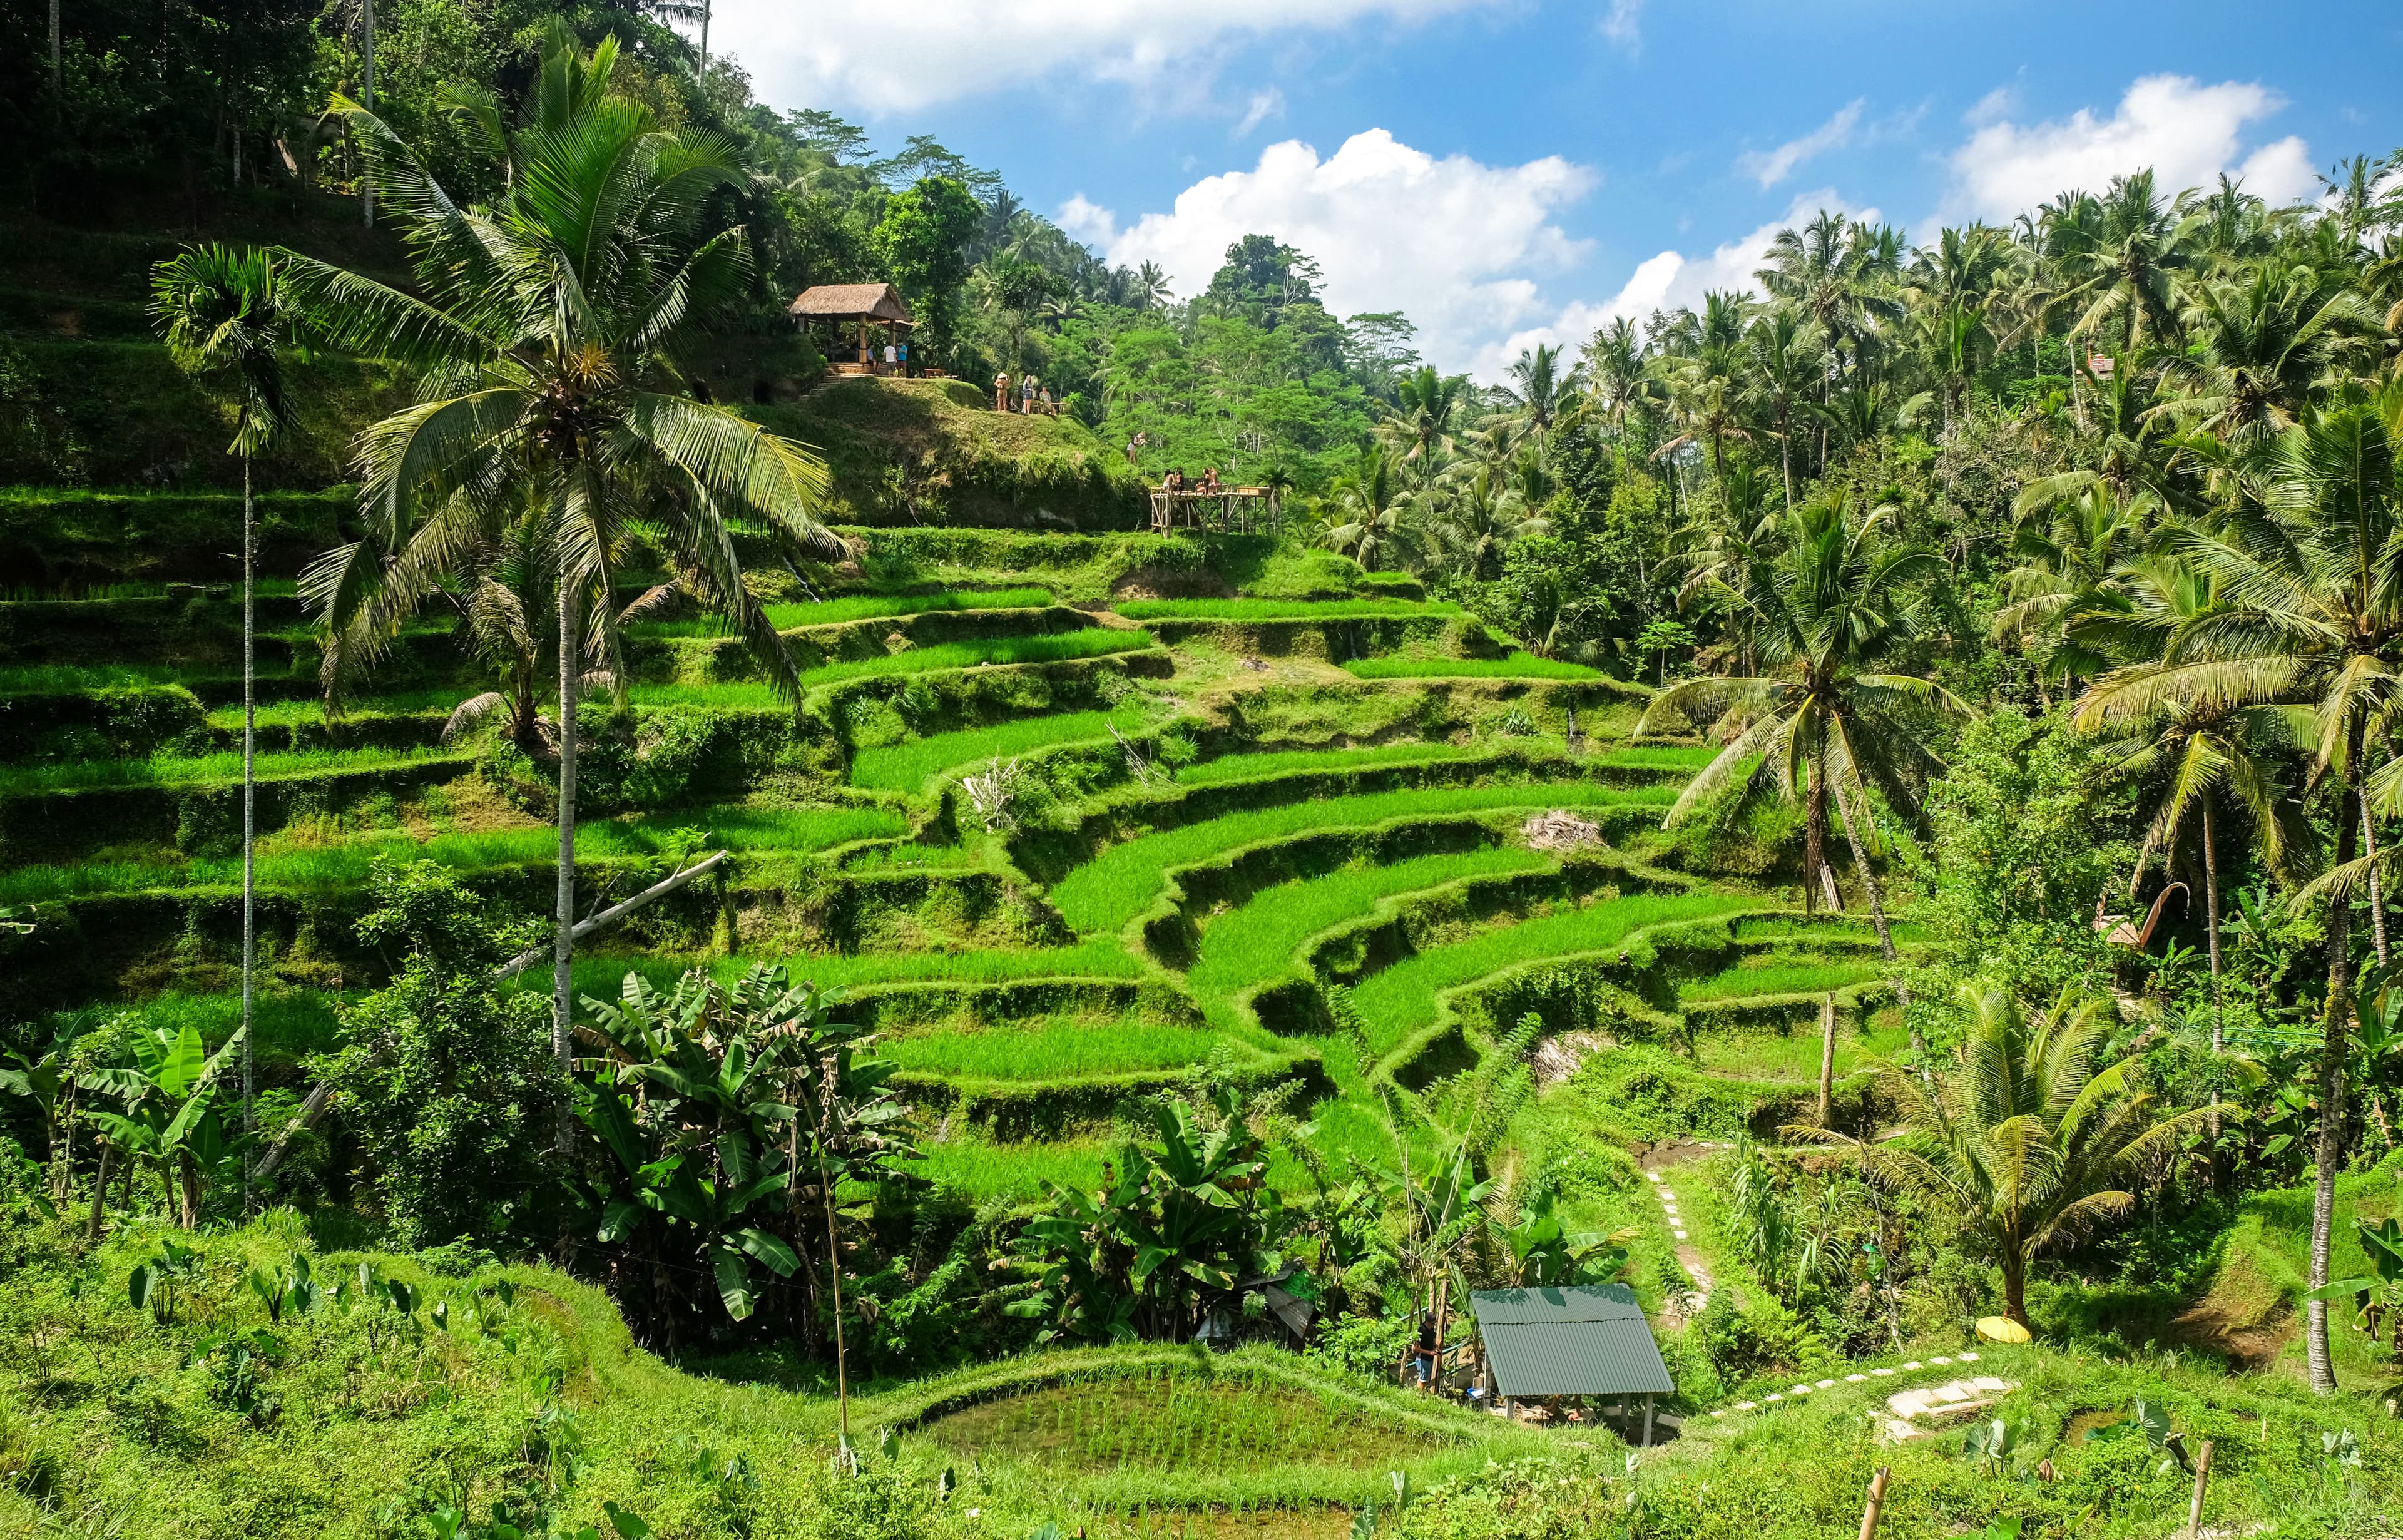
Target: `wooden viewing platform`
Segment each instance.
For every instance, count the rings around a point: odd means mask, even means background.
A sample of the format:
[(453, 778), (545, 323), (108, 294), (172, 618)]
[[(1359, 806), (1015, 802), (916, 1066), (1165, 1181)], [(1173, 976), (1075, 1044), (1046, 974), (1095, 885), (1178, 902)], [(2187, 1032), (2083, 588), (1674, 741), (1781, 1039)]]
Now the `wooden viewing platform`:
[(1253, 533), (1256, 525), (1273, 531), (1281, 528), (1281, 496), (1273, 490), (1257, 487), (1240, 487), (1213, 492), (1188, 491), (1175, 492), (1156, 488), (1151, 490), (1151, 530), (1161, 533), (1175, 528), (1198, 528), (1222, 533)]

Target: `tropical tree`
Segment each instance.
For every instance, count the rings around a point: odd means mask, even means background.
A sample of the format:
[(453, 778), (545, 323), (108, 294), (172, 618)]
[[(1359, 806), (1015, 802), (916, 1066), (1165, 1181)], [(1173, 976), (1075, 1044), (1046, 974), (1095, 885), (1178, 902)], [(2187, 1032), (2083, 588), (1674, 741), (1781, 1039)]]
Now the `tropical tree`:
[[(116, 1099), (118, 1110), (92, 1106), (86, 1113), (109, 1142), (104, 1154), (150, 1166), (159, 1177), (168, 1210), (182, 1228), (197, 1227), (206, 1187), (244, 1158), (253, 1138), (226, 1129), (217, 1109), (217, 1088), (228, 1056), (237, 1051), (244, 1034), (239, 1033), (211, 1055), (196, 1026), (188, 1020), (176, 1028), (130, 1025), (112, 1061), (79, 1075), (80, 1088)], [(104, 1157), (94, 1194), (96, 1217), (110, 1164)]]
[(2024, 1288), (2030, 1261), (2049, 1250), (2068, 1245), (2133, 1211), (2136, 1189), (2162, 1171), (2211, 1109), (2164, 1113), (2128, 1061), (2099, 1066), (2113, 1022), (2110, 1000), (2062, 998), (2049, 1011), (2031, 1015), (2007, 993), (1965, 984), (1959, 999), (1968, 1022), (1955, 1065), (1931, 1087), (1921, 1076), (1886, 1062), (1876, 1066), (1880, 1088), (1899, 1110), (1902, 1131), (1883, 1140), (1865, 1143), (1824, 1129), (1798, 1127), (1795, 1133), (1857, 1150), (1869, 1172), (1945, 1208), (1993, 1249), (2003, 1270), (2006, 1317), (2029, 1327)]
[(1522, 537), (1545, 534), (1548, 520), (1529, 507), (1519, 493), (1491, 465), (1483, 466), (1441, 502), (1425, 526), (1426, 538), (1437, 564), (1472, 578), (1489, 578), (1506, 548)]
[(2080, 623), (2129, 608), (2122, 566), (2143, 537), (2159, 503), (2148, 492), (2124, 499), (2111, 484), (2098, 481), (2086, 486), (2075, 498), (2046, 508), (2033, 505), (2014, 530), (2012, 548), (2020, 562), (2002, 576), (2001, 588), (2006, 603), (1994, 612), (1990, 631), (1996, 642), (2016, 642), (2040, 653), (2035, 660), (2039, 687), (2052, 683), (2070, 688), (2109, 665)]
[(1528, 431), (1541, 438), (1578, 398), (1582, 382), (1576, 368), (1562, 368), (1562, 349), (1552, 344), (1539, 344), (1531, 351), (1522, 351), (1508, 368), (1509, 394), (1515, 405), (1513, 413)]
[(1351, 556), (1363, 567), (1373, 570), (1396, 559), (1406, 540), (1405, 504), (1392, 454), (1382, 445), (1366, 448), (1354, 467), (1337, 479), (1321, 508), (1322, 530), (1316, 543)]
[(242, 461), (243, 494), (242, 536), (243, 728), (243, 749), (242, 1043), (242, 1122), (245, 1135), (255, 1132), (256, 1075), (250, 1030), (255, 1000), (256, 922), (256, 534), (252, 463), (295, 418), (295, 406), (285, 387), (282, 354), (296, 340), (301, 320), (298, 303), (279, 276), (282, 265), (274, 253), (212, 243), (161, 262), (155, 272), (151, 312), (174, 360), (185, 371), (223, 384), (233, 397), (235, 433), (228, 451)]
[(1744, 334), (1743, 395), (1748, 404), (1765, 414), (1769, 430), (1778, 442), (1785, 506), (1790, 509), (1796, 502), (1792, 443), (1797, 420), (1813, 395), (1824, 387), (1827, 367), (1825, 349), (1814, 328), (1792, 311), (1780, 306), (1754, 321)]
[(2146, 340), (2174, 338), (2180, 334), (2177, 280), (2189, 260), (2183, 219), (2159, 194), (2153, 171), (2149, 168), (2116, 178), (2082, 218), (2067, 226), (2059, 259), (2070, 282), (2069, 298), (2086, 307), (2070, 327), (2072, 336), (2100, 339), (2112, 329), (2117, 342), (2129, 350)]
[(1395, 404), (1379, 428), (1382, 438), (1402, 451), (1403, 459), (1416, 466), (1422, 481), (1431, 475), (1439, 451), (1447, 450), (1468, 386), (1467, 376), (1442, 376), (1431, 366), (1423, 366), (1396, 381)]
[[(559, 848), (553, 976), (554, 1051), (564, 1068), (570, 1057), (577, 694), (592, 659), (621, 682), (612, 592), (619, 575), (646, 549), (660, 552), (703, 602), (731, 616), (787, 696), (797, 674), (771, 621), (743, 586), (732, 533), (747, 521), (797, 545), (830, 540), (810, 513), (826, 484), (823, 465), (807, 451), (678, 388), (674, 352), (713, 308), (741, 294), (749, 264), (742, 229), (706, 229), (718, 192), (741, 185), (741, 160), (722, 139), (660, 129), (646, 107), (609, 90), (618, 58), (614, 38), (584, 56), (562, 29), (548, 43), (523, 122), (505, 143), (509, 186), (498, 206), (464, 209), (446, 194), (412, 148), (356, 103), (336, 104), (368, 148), (371, 173), (404, 224), (421, 297), (299, 257), (284, 257), (285, 281), (313, 307), (336, 343), (408, 363), (433, 385), (426, 399), (368, 428), (360, 442), (362, 537), (329, 553), (307, 573), (302, 590), (326, 632), (328, 700), (383, 655), (403, 621), (457, 575), (463, 555), (529, 534), (547, 553), (558, 611)], [(557, 1141), (564, 1151), (573, 1119), (563, 1105)]]
[(2381, 317), (2344, 271), (2327, 273), (2306, 260), (2269, 260), (2231, 277), (2204, 280), (2191, 286), (2185, 311), (2185, 325), (2202, 344), (2200, 357), (2182, 356), (2171, 363), (2170, 379), (2184, 394), (2152, 409), (2186, 428), (2202, 428), (2239, 450), (2291, 425), (2348, 355), (2367, 355), (2367, 340), (2379, 330)]
[[(2361, 840), (2373, 838), (2365, 798), (2390, 811), (2403, 802), (2403, 760), (2371, 774), (2368, 762), (2403, 702), (2403, 508), (2397, 508), (2394, 442), (2403, 424), (2403, 385), (2374, 393), (2349, 392), (2281, 434), (2242, 468), (2241, 495), (2216, 531), (2179, 522), (2167, 529), (2168, 545), (2216, 586), (2221, 601), (2176, 629), (2156, 670), (2114, 689), (2099, 719), (2135, 718), (2173, 701), (2207, 709), (2296, 703), (2311, 706), (2312, 774), (2337, 789), (2335, 862), (2303, 895), (2328, 896), (2328, 983), (2323, 1012), (2311, 1287), (2327, 1283), (2337, 1172), (2343, 1160), (2354, 885), (2379, 866), (2379, 852), (2362, 853)], [(2324, 1298), (2308, 1302), (2306, 1345), (2312, 1383), (2325, 1394), (2335, 1390)]]
[(1873, 787), (1897, 813), (1917, 817), (1920, 789), (1942, 765), (1928, 742), (1935, 728), (1972, 716), (1968, 705), (1931, 680), (1876, 671), (1918, 632), (1919, 597), (1912, 585), (1942, 570), (1938, 557), (1885, 539), (1885, 510), (1855, 518), (1840, 498), (1807, 502), (1786, 519), (1782, 549), (1742, 547), (1729, 570), (1710, 581), (1710, 589), (1750, 626), (1763, 673), (1754, 677), (1705, 677), (1684, 681), (1657, 696), (1637, 725), (1638, 737), (1670, 722), (1728, 722), (1726, 746), (1681, 793), (1663, 823), (1673, 827), (1733, 788), (1743, 799), (1771, 793), (1805, 804), (1804, 898), (1810, 908), (1814, 884), (1833, 882), (1825, 855), (1831, 804), (1850, 843), (1887, 961), (1896, 957), (1871, 860), (1882, 844), (1868, 815)]

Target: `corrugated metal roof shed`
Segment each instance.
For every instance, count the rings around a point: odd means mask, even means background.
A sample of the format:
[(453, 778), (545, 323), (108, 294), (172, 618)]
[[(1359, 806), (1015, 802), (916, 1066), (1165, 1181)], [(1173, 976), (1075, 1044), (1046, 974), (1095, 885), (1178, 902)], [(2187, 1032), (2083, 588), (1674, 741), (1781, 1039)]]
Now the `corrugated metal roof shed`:
[(1473, 1293), (1470, 1298), (1499, 1394), (1512, 1398), (1671, 1394), (1674, 1389), (1632, 1290), (1621, 1283), (1592, 1286), (1525, 1288)]
[(862, 318), (878, 322), (914, 323), (907, 304), (890, 284), (819, 285), (801, 292), (788, 309), (794, 315), (833, 318)]

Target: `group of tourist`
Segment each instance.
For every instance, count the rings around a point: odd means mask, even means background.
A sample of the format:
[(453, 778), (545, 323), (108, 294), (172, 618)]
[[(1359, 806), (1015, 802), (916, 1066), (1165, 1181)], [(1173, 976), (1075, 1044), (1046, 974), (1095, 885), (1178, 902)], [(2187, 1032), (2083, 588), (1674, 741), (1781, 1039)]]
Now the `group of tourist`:
[(1041, 384), (1037, 377), (1031, 372), (1016, 378), (1014, 395), (1012, 376), (1006, 369), (995, 376), (995, 409), (1006, 413), (1014, 410), (1026, 415), (1039, 414), (1058, 416), (1059, 408), (1049, 386)]
[(1215, 467), (1206, 469), (1198, 481), (1189, 481), (1180, 467), (1171, 470), (1163, 481), (1161, 490), (1173, 493), (1191, 493), (1204, 495), (1216, 495), (1224, 493), (1225, 489)]

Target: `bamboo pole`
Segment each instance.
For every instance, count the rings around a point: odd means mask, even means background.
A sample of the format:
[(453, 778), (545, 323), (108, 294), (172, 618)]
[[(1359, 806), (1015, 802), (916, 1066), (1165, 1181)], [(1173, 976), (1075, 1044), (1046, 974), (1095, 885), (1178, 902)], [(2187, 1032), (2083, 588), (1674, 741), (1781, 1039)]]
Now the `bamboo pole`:
[(2185, 1533), (2188, 1540), (2199, 1539), (2213, 1449), (2213, 1441), (2203, 1440), (2196, 1463), (2195, 1478), (2188, 1519)]
[(1881, 1466), (1876, 1471), (1868, 1486), (1865, 1508), (1859, 1533), (1859, 1540), (1872, 1540), (1878, 1525), (1890, 1475), (1890, 1466)]

